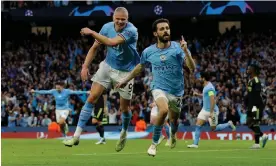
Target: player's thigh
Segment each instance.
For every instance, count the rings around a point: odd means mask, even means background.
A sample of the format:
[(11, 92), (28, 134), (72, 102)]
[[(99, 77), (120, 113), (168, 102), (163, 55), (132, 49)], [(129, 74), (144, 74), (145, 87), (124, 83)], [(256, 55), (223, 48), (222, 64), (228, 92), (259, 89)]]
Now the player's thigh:
[[(118, 91), (120, 95), (120, 109), (123, 113), (124, 112), (128, 111), (130, 106), (130, 102), (132, 98), (133, 91), (134, 79), (130, 80), (127, 85), (123, 88), (116, 89), (117, 93)], [(113, 68), (110, 72), (110, 77), (112, 81), (112, 86), (114, 86), (118, 83), (122, 81), (125, 77), (127, 77), (130, 72), (125, 72), (114, 69)]]
[(92, 118), (92, 124), (98, 124), (100, 122), (97, 118), (93, 117)]
[(202, 109), (198, 115), (196, 125), (198, 125), (202, 126), (207, 120), (208, 122), (208, 119), (210, 115), (210, 113), (206, 111), (203, 109)]
[(64, 123), (66, 120), (68, 116), (70, 111), (68, 110), (56, 110), (56, 115), (58, 115), (58, 118), (56, 118), (57, 122), (60, 123)]
[(175, 120), (177, 120), (179, 117), (181, 111), (182, 103), (182, 97), (178, 97), (171, 94), (166, 95), (168, 96), (169, 102), (169, 115), (170, 121)]
[(59, 122), (60, 116), (59, 110), (55, 110), (56, 120), (56, 122)]
[(156, 106), (152, 108), (151, 111), (150, 118), (150, 122), (151, 124), (155, 124), (158, 114), (158, 110), (157, 106)]
[(178, 119), (180, 115), (180, 112), (177, 112), (173, 110), (170, 108), (169, 107), (168, 117), (166, 118), (169, 118), (170, 123), (171, 122), (176, 122)]
[[(91, 80), (93, 81), (94, 86), (92, 85), (90, 94), (100, 94), (98, 93), (102, 94), (102, 89), (107, 89), (111, 87), (111, 83), (110, 72), (111, 69), (109, 65), (104, 61), (100, 63), (99, 68), (92, 78)], [(94, 93), (93, 92), (94, 90)]]
[(127, 85), (123, 88), (118, 89), (117, 91), (119, 92), (120, 96), (121, 97), (126, 100), (129, 100), (129, 102), (132, 98), (133, 93), (134, 79), (130, 80), (132, 81), (129, 81)]
[[(133, 79), (129, 81), (125, 87), (117, 89), (114, 89), (118, 92), (119, 92), (121, 98), (126, 99), (124, 100), (129, 100), (129, 102), (132, 98), (134, 83), (134, 79)], [(112, 84), (113, 88), (117, 84), (125, 79), (130, 73), (131, 72), (127, 72), (116, 70), (117, 69), (112, 69), (110, 73), (110, 77), (112, 81)]]
[(248, 116), (247, 114), (247, 118), (246, 123), (249, 128), (252, 128), (255, 124), (256, 126), (256, 122), (258, 121), (256, 121), (254, 116), (251, 114)]
[(91, 103), (96, 104), (98, 100), (106, 88), (101, 84), (97, 82), (93, 82), (92, 87), (91, 87), (89, 96), (87, 100)]
[(167, 97), (165, 92), (161, 90), (157, 89), (156, 89), (152, 91), (152, 94), (155, 101), (157, 107), (159, 111), (159, 112), (164, 113), (168, 113), (169, 107), (168, 101), (169, 101)]

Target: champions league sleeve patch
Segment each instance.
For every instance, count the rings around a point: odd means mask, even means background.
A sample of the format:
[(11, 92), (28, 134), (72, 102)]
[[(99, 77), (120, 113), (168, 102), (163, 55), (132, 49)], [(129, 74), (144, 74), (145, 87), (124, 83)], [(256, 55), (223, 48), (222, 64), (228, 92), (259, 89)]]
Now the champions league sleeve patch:
[(123, 32), (123, 35), (127, 35), (124, 37), (131, 37), (132, 36), (132, 32), (130, 31), (125, 30), (127, 31)]

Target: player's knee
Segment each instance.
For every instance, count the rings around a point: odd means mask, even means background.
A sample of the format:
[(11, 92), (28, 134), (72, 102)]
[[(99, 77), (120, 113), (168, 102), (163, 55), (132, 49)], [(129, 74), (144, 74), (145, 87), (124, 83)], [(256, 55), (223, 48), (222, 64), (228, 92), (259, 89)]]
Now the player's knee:
[(122, 97), (120, 97), (120, 111), (123, 112), (128, 112), (130, 110), (130, 106), (131, 104), (130, 100), (126, 99)]
[(129, 110), (129, 106), (127, 105), (125, 105), (121, 104), (120, 106), (120, 110), (123, 112), (127, 112)]
[(155, 124), (156, 120), (156, 117), (150, 119), (150, 124)]
[(60, 125), (64, 125), (66, 122), (64, 118), (60, 118), (58, 122)]
[(159, 114), (162, 118), (166, 118), (167, 114), (168, 116), (168, 111), (170, 111), (166, 108), (159, 108)]
[(254, 124), (254, 121), (252, 120), (247, 120), (246, 124), (248, 127), (249, 128), (253, 128)]
[(98, 122), (98, 120), (94, 118), (92, 118), (92, 124), (97, 124)]
[(88, 98), (87, 99), (88, 102), (92, 104), (96, 104), (96, 103), (98, 99), (100, 97), (94, 94), (90, 94)]
[(202, 126), (204, 123), (204, 121), (200, 119), (197, 119), (196, 124), (198, 126)]

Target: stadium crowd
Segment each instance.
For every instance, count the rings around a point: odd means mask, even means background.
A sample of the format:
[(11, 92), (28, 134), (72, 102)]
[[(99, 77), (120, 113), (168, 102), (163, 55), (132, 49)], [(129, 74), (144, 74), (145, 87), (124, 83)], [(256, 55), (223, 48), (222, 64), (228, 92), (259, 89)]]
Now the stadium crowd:
[[(2, 46), (1, 67), (1, 121), (2, 125), (12, 127), (19, 126), (26, 127), (47, 126), (53, 121), (55, 121), (55, 102), (52, 96), (48, 95), (33, 95), (29, 93), (31, 89), (50, 89), (54, 88), (55, 82), (61, 80), (65, 82), (67, 88), (74, 90), (89, 90), (91, 85), (90, 81), (83, 83), (80, 78), (80, 74), (81, 66), (92, 43), (84, 38), (75, 39), (65, 38), (61, 38), (58, 40), (53, 40), (46, 34), (41, 34), (37, 35), (33, 35), (30, 39), (23, 42), (17, 43), (6, 41)], [(262, 124), (271, 125), (276, 124), (276, 47), (275, 39), (276, 34), (271, 31), (261, 34), (259, 33), (243, 34), (239, 30), (233, 29), (224, 34), (216, 37), (212, 42), (194, 38), (188, 39), (189, 47), (197, 64), (197, 68), (193, 75), (185, 67), (185, 95), (183, 99), (183, 103), (181, 115), (179, 121), (183, 125), (195, 125), (197, 114), (201, 109), (202, 99), (194, 94), (202, 91), (202, 86), (198, 79), (201, 71), (207, 70), (212, 72), (212, 81), (216, 87), (218, 93), (217, 100), (220, 109), (219, 122), (222, 123), (231, 120), (237, 125), (245, 125), (246, 119), (246, 107), (243, 101), (246, 91), (246, 87), (248, 80), (246, 72), (247, 66), (252, 60), (256, 60), (260, 63), (262, 68), (260, 78), (263, 88), (263, 98), (266, 103)], [(148, 124), (150, 120), (150, 105), (153, 101), (149, 88), (152, 77), (149, 66), (135, 81), (134, 93), (132, 103), (130, 108), (133, 113), (131, 124), (134, 126), (141, 116)], [(120, 115), (118, 94), (113, 91), (108, 91), (107, 108), (105, 111), (105, 115), (108, 119), (109, 124), (120, 124)], [(87, 97), (86, 95), (72, 95), (70, 101), (71, 110), (68, 120), (68, 125), (76, 125), (81, 108)], [(103, 60), (105, 55), (105, 48), (101, 47), (96, 58), (91, 66), (90, 73), (93, 74), (98, 68), (99, 62)], [(146, 36), (140, 35), (137, 48), (140, 53), (144, 48), (153, 43), (152, 39)]]

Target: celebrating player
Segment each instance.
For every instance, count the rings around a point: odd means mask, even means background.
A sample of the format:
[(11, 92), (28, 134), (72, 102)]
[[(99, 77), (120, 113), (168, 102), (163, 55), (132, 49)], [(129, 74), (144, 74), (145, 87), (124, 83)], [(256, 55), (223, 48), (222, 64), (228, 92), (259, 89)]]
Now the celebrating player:
[(247, 72), (250, 78), (250, 79), (247, 86), (247, 95), (245, 100), (247, 108), (247, 126), (254, 132), (255, 138), (255, 144), (250, 148), (254, 149), (258, 149), (260, 148), (260, 144), (259, 143), (260, 137), (262, 137), (262, 147), (264, 148), (268, 139), (267, 135), (262, 133), (259, 125), (263, 114), (264, 104), (261, 96), (261, 92), (262, 86), (261, 88), (261, 83), (258, 78), (259, 73), (260, 71), (260, 67), (258, 63), (254, 62), (249, 65)]
[(152, 94), (159, 111), (157, 119), (154, 126), (153, 137), (153, 141), (151, 145), (148, 150), (148, 154), (151, 156), (155, 156), (157, 146), (166, 116), (169, 112), (170, 123), (171, 127), (170, 144), (171, 148), (175, 148), (176, 142), (175, 134), (179, 128), (177, 122), (181, 109), (181, 105), (182, 97), (184, 93), (184, 86), (183, 67), (184, 59), (186, 59), (187, 66), (189, 66), (193, 71), (195, 68), (195, 64), (193, 60), (189, 50), (187, 48), (187, 43), (185, 42), (183, 36), (180, 44), (176, 42), (170, 40), (170, 27), (168, 19), (157, 19), (153, 24), (153, 34), (157, 39), (157, 43), (146, 48), (143, 52), (141, 56), (140, 62), (130, 74), (120, 83), (115, 87), (119, 88), (126, 87), (129, 81), (138, 75), (143, 69), (146, 63), (150, 63), (152, 67), (153, 79), (151, 86)]
[(66, 120), (70, 110), (69, 103), (69, 96), (75, 94), (77, 95), (82, 94), (86, 94), (90, 92), (84, 91), (73, 91), (69, 89), (64, 89), (64, 83), (62, 82), (57, 82), (55, 86), (56, 86), (56, 89), (46, 90), (31, 90), (31, 93), (44, 94), (49, 94), (54, 96), (56, 104), (56, 108), (55, 112), (56, 114), (56, 120), (60, 127), (62, 135), (63, 133), (65, 137), (68, 132), (68, 126), (66, 122)]
[[(105, 60), (100, 63), (98, 70), (92, 79), (94, 81), (91, 88), (91, 92), (85, 104), (82, 109), (77, 127), (73, 138), (63, 143), (67, 146), (77, 145), (81, 133), (90, 116), (96, 102), (103, 92), (104, 90), (121, 81), (139, 62), (139, 55), (136, 48), (138, 37), (137, 28), (132, 23), (128, 22), (128, 11), (123, 7), (119, 7), (115, 9), (113, 17), (113, 22), (106, 23), (102, 28), (100, 32), (98, 33), (88, 28), (81, 29), (81, 35), (89, 35), (95, 38), (96, 41), (90, 49), (82, 67), (81, 76), (83, 81), (87, 80), (88, 74), (88, 68), (92, 60), (94, 59), (97, 48), (102, 44), (107, 46), (107, 54)], [(132, 97), (133, 87), (134, 80), (131, 80), (125, 88), (118, 89), (120, 96), (120, 109), (122, 112), (122, 128), (119, 141), (117, 142), (115, 150), (120, 151), (125, 147), (128, 126), (132, 116), (131, 111), (129, 111), (130, 101)]]
[(237, 128), (234, 126), (232, 120), (227, 123), (217, 125), (218, 123), (219, 108), (216, 104), (215, 95), (216, 97), (216, 92), (214, 87), (210, 81), (210, 76), (209, 72), (201, 72), (201, 76), (200, 80), (203, 85), (204, 86), (202, 95), (203, 99), (203, 107), (199, 114), (198, 115), (196, 124), (195, 135), (194, 143), (191, 145), (186, 146), (189, 148), (198, 148), (199, 138), (200, 140), (201, 127), (205, 124), (208, 120), (212, 130), (213, 131), (219, 131), (224, 129), (228, 127), (231, 127), (233, 131)]

